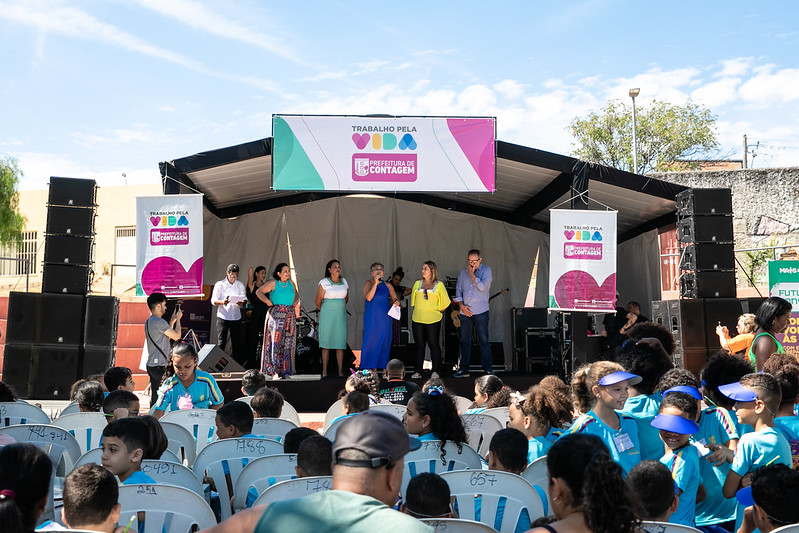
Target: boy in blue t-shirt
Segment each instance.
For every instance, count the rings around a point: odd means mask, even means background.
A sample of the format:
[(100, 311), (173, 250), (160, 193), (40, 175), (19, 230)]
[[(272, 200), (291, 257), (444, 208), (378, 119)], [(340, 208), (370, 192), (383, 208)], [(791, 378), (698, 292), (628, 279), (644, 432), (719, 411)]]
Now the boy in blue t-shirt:
[(663, 396), (658, 414), (651, 422), (652, 426), (658, 428), (662, 440), (665, 445), (666, 453), (660, 460), (671, 472), (679, 499), (677, 510), (670, 516), (669, 522), (693, 527), (696, 502), (704, 500), (706, 495), (699, 472), (699, 455), (697, 449), (689, 443), (690, 437), (699, 429), (695, 421), (697, 410), (696, 400), (689, 394), (684, 392), (671, 392)]
[[(781, 402), (781, 392), (778, 381), (770, 374), (764, 373), (753, 373), (743, 376), (739, 382), (720, 386), (719, 391), (736, 402), (734, 408), (739, 422), (753, 427), (754, 431), (743, 435), (740, 439), (734, 455), (730, 457), (731, 452), (725, 452), (725, 459), (733, 463), (721, 490), (726, 498), (733, 498), (741, 487), (744, 476), (760, 467), (772, 464), (792, 465), (790, 445), (787, 440), (774, 426), (774, 416)], [(744, 509), (739, 503), (736, 514), (736, 531), (741, 524)]]
[(148, 450), (149, 442), (149, 428), (146, 423), (137, 418), (124, 418), (110, 422), (104, 429), (103, 433), (101, 465), (118, 477), (122, 485), (141, 484), (155, 484), (155, 480), (141, 470), (142, 459)]
[(793, 468), (799, 470), (799, 416), (794, 415), (794, 407), (799, 395), (799, 361), (792, 355), (783, 353), (781, 354), (773, 354), (764, 365), (764, 371), (773, 375), (779, 383), (782, 395), (782, 399), (774, 420), (775, 427), (782, 432), (788, 441), (791, 449)]

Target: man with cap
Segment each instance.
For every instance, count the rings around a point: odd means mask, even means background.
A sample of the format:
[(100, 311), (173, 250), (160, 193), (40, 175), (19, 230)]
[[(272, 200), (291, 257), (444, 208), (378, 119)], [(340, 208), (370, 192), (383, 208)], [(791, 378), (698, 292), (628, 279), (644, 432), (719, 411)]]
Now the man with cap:
[(738, 532), (749, 533), (757, 529), (762, 533), (766, 533), (786, 525), (799, 523), (799, 508), (796, 504), (796, 496), (799, 492), (799, 472), (783, 464), (772, 464), (756, 470), (752, 475), (751, 486), (740, 489), (736, 495), (738, 502), (746, 508), (742, 525)]
[(207, 532), (299, 533), (304, 532), (324, 533), (331, 532), (373, 533), (377, 530), (433, 533), (432, 528), (410, 516), (391, 509), (398, 497), (403, 475), (404, 457), (409, 451), (420, 447), (420, 442), (408, 435), (400, 420), (387, 412), (367, 411), (346, 420), (338, 429), (333, 446), (333, 469), (332, 490), (319, 492), (305, 497), (272, 503), (268, 507), (258, 506), (238, 513)]
[(218, 338), (217, 344), (221, 350), (225, 350), (228, 334), (230, 333), (232, 356), (236, 361), (243, 365), (244, 359), (240, 354), (241, 307), (246, 301), (246, 290), (244, 284), (238, 280), (239, 266), (231, 263), (227, 268), (225, 279), (218, 281), (214, 286), (211, 299), (213, 305), (217, 307), (216, 327)]

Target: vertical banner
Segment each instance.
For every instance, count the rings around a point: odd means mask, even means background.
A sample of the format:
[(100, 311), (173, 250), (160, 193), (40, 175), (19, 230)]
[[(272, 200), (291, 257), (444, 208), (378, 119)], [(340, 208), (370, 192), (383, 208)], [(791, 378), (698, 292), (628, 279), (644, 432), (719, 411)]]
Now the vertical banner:
[(203, 218), (202, 195), (171, 195), (144, 197), (137, 197), (137, 228), (136, 232), (137, 248), (137, 275), (136, 296), (146, 296), (154, 292), (161, 292), (170, 297), (193, 297), (202, 295), (203, 251)]
[(776, 260), (768, 262), (769, 295), (780, 297), (792, 303), (792, 309), (787, 330), (782, 334), (776, 336), (781, 343), (787, 353), (799, 358), (799, 260)]
[(614, 312), (615, 307), (617, 235), (617, 211), (567, 210), (550, 210), (550, 262), (549, 285), (549, 309), (557, 311), (582, 311), (596, 313)]

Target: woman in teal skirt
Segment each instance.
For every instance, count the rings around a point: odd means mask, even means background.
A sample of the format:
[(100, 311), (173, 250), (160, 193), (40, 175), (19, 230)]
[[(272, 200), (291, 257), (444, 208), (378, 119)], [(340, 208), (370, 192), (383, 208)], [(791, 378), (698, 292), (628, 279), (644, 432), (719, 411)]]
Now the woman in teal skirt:
[(328, 262), (325, 269), (325, 277), (319, 281), (315, 302), (320, 311), (319, 316), (319, 345), (322, 350), (322, 377), (326, 377), (330, 350), (335, 349), (339, 377), (343, 376), (343, 355), (347, 345), (347, 328), (346, 305), (348, 298), (348, 285), (346, 280), (341, 277), (341, 265), (338, 260), (334, 259)]

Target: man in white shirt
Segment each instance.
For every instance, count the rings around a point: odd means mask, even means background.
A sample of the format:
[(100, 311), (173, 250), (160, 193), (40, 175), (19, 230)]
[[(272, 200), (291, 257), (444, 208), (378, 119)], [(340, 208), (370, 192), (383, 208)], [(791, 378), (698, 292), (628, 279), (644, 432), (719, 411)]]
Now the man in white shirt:
[(244, 358), (240, 355), (241, 307), (246, 300), (246, 293), (244, 284), (238, 280), (239, 267), (235, 263), (227, 266), (226, 278), (217, 282), (214, 286), (212, 294), (212, 304), (217, 307), (217, 314), (216, 325), (218, 337), (217, 344), (221, 350), (225, 350), (228, 334), (230, 333), (232, 353), (232, 357), (243, 366)]

